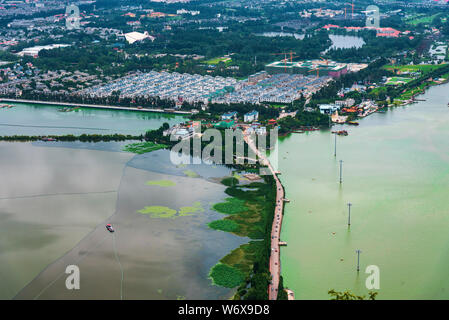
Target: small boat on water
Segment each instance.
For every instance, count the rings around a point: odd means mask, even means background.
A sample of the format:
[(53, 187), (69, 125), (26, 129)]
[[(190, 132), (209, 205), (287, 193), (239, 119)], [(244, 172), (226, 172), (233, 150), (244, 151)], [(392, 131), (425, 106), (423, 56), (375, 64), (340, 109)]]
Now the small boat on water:
[(358, 126), (360, 124), (358, 122), (354, 121), (348, 121), (347, 124), (352, 125)]
[(345, 130), (340, 130), (338, 131), (332, 131), (333, 134), (344, 136), (348, 136), (348, 132)]

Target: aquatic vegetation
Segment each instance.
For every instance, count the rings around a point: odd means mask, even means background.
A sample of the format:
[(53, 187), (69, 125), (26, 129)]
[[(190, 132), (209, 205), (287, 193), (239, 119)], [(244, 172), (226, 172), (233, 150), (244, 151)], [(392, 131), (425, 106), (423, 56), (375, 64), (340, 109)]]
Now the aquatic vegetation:
[(239, 184), (239, 180), (237, 178), (233, 177), (227, 177), (223, 179), (222, 179), (221, 183), (224, 185), (230, 187), (228, 186), (233, 186)]
[(150, 217), (155, 218), (171, 218), (173, 219), (179, 217), (185, 216), (189, 216), (197, 212), (203, 212), (204, 210), (201, 205), (201, 202), (197, 201), (191, 206), (181, 207), (179, 211), (163, 206), (147, 206), (143, 209), (137, 211), (138, 213), (150, 215)]
[(179, 216), (189, 216), (197, 212), (204, 212), (204, 210), (201, 205), (201, 202), (197, 201), (195, 202), (194, 202), (193, 206), (191, 206), (181, 207), (178, 213), (179, 213)]
[(259, 255), (263, 254), (264, 246), (263, 241), (251, 241), (250, 243), (244, 244), (237, 248), (220, 260), (221, 263), (229, 265), (234, 267), (238, 269), (245, 274), (248, 274), (251, 270), (252, 266), (257, 259)]
[(151, 180), (144, 183), (147, 185), (155, 185), (163, 187), (168, 187), (175, 186), (176, 184), (176, 183), (170, 180)]
[(209, 277), (213, 280), (213, 284), (229, 288), (233, 288), (241, 284), (244, 279), (244, 275), (241, 271), (236, 268), (222, 263), (218, 263), (210, 270)]
[(208, 224), (209, 227), (213, 229), (228, 232), (236, 232), (240, 229), (238, 224), (234, 221), (232, 220), (222, 219), (224, 220), (219, 220), (213, 221)]
[(210, 272), (210, 276), (215, 284), (227, 287), (232, 287), (240, 276), (241, 281), (234, 297), (236, 299), (267, 299), (267, 288), (269, 280), (269, 258), (271, 250), (271, 236), (269, 231), (274, 217), (274, 209), (276, 201), (276, 186), (273, 177), (264, 177), (265, 183), (254, 182), (244, 186), (236, 185), (229, 186), (225, 192), (233, 198), (226, 198), (226, 202), (215, 204), (212, 209), (229, 215), (223, 219), (211, 222), (208, 226), (214, 229), (233, 233), (240, 236), (248, 237), (254, 240), (237, 248), (220, 260), (220, 263), (213, 267)]
[(177, 212), (176, 210), (163, 206), (146, 206), (145, 208), (137, 211), (138, 212), (142, 214), (147, 214), (154, 218), (174, 218)]
[(129, 144), (125, 146), (124, 145), (123, 151), (125, 151), (134, 153), (138, 154), (142, 154), (154, 151), (161, 149), (168, 147), (167, 146), (163, 144), (158, 144), (153, 142), (147, 141), (146, 142), (142, 142)]
[(226, 202), (220, 203), (215, 204), (213, 207), (214, 210), (225, 214), (235, 214), (248, 210), (248, 207), (245, 206), (245, 201), (243, 200), (238, 199), (234, 198), (228, 198), (227, 197)]
[(186, 170), (182, 172), (189, 177), (194, 178), (196, 178), (200, 176), (195, 172), (191, 170)]

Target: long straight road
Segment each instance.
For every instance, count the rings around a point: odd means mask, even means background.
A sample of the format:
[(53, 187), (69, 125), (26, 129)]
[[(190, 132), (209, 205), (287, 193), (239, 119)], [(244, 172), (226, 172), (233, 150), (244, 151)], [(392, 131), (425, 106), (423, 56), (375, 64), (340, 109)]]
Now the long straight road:
[(260, 163), (268, 167), (276, 182), (277, 195), (276, 196), (276, 203), (271, 233), (271, 250), (269, 268), (272, 279), (269, 285), (268, 290), (269, 300), (277, 300), (280, 274), (280, 249), (279, 245), (283, 214), (284, 190), (276, 172), (267, 158), (257, 148), (252, 140), (251, 141), (249, 134), (244, 136), (245, 141), (256, 154), (259, 158)]

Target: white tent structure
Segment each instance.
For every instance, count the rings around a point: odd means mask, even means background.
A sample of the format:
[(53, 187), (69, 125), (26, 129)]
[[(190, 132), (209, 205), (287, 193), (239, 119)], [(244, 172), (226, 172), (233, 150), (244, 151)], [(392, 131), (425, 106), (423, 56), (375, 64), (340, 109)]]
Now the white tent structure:
[(145, 33), (136, 32), (132, 32), (124, 34), (126, 41), (130, 44), (132, 44), (137, 41), (141, 41), (148, 38), (149, 39), (152, 41), (156, 40), (154, 39), (156, 38), (150, 35), (149, 35), (147, 31), (143, 32)]

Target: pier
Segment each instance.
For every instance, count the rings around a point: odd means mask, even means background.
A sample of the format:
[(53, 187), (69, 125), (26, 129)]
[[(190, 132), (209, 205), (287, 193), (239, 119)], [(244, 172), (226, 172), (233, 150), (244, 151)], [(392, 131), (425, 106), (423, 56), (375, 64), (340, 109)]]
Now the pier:
[(295, 300), (294, 292), (293, 291), (289, 289), (285, 289), (285, 292), (286, 290), (288, 296), (288, 300)]

